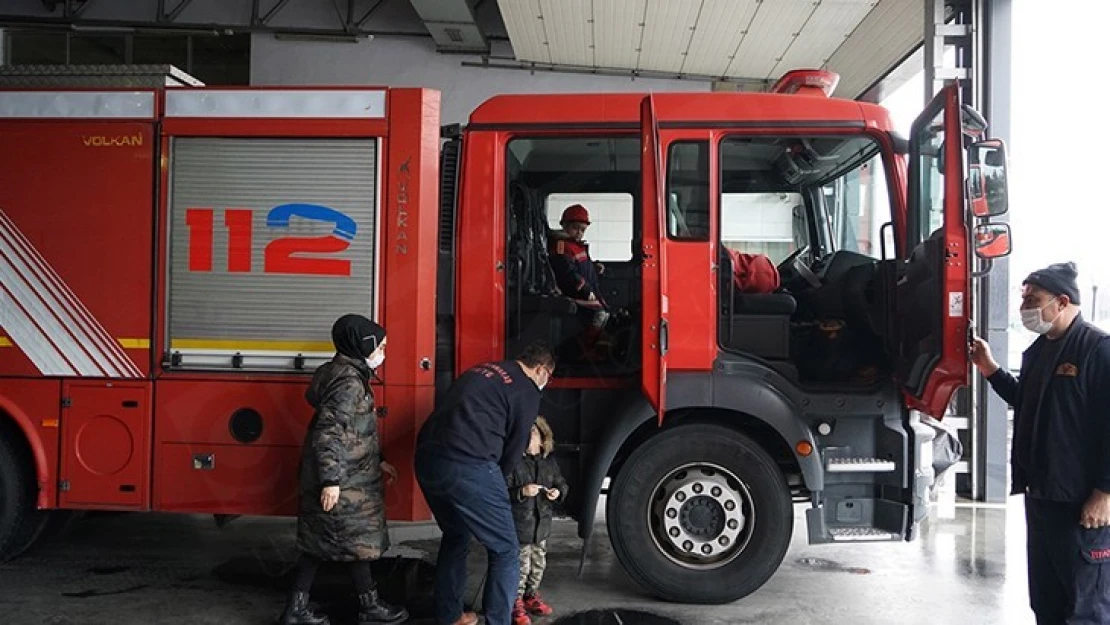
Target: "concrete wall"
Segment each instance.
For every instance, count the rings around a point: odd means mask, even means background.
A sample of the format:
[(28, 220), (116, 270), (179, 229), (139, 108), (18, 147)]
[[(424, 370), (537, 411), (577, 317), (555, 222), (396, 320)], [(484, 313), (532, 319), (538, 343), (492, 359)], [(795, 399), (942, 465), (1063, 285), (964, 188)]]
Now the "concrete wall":
[(461, 67), (463, 57), (437, 54), (431, 39), (401, 38), (381, 38), (355, 43), (343, 43), (277, 40), (270, 34), (255, 34), (252, 41), (251, 83), (257, 85), (298, 85), (313, 84), (419, 86), (440, 90), (443, 94), (442, 119), (444, 123), (464, 122), (472, 110), (492, 95), (502, 93), (603, 92), (708, 91), (710, 83), (675, 80), (656, 80), (537, 72), (533, 75), (523, 71)]

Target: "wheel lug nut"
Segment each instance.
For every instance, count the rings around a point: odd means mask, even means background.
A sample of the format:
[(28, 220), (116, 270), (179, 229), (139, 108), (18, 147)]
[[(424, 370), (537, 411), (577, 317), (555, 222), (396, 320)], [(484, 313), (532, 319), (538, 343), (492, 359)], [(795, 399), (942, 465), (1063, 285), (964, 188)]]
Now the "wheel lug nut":
[(673, 519), (677, 518), (678, 514), (677, 510), (673, 508), (671, 508), (666, 510), (666, 515), (669, 519)]
[(693, 485), (693, 491), (697, 494), (699, 494), (703, 492), (703, 486), (699, 483), (697, 483)]
[(739, 525), (737, 520), (733, 519), (728, 521), (728, 526), (730, 530), (734, 530), (738, 529)]
[(719, 543), (722, 547), (726, 547), (729, 545), (730, 541), (728, 537), (723, 536), (719, 538)]
[(686, 494), (682, 492), (680, 492), (675, 495), (676, 500), (680, 502), (684, 502), (687, 498)]
[(722, 492), (722, 490), (718, 487), (713, 487), (711, 491), (711, 493), (713, 497), (717, 497), (721, 496)]
[(694, 546), (692, 542), (690, 541), (685, 541), (683, 545), (684, 550), (687, 551), (692, 551)]
[(704, 555), (709, 555), (711, 554), (713, 550), (711, 546), (707, 544), (702, 547), (702, 551)]
[(736, 506), (735, 502), (730, 500), (725, 502), (724, 506), (726, 510), (731, 511), (735, 510)]
[(680, 534), (680, 530), (676, 527), (670, 529), (669, 533), (672, 537), (677, 538)]

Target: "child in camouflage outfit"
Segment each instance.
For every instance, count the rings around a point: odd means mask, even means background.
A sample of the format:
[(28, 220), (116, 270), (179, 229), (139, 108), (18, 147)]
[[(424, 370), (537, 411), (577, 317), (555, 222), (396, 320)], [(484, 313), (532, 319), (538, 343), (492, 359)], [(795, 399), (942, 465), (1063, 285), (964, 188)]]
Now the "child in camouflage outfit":
[(521, 578), (513, 614), (514, 625), (531, 625), (530, 615), (543, 616), (552, 614), (552, 608), (539, 597), (538, 589), (546, 568), (546, 540), (550, 536), (554, 505), (565, 500), (568, 487), (552, 454), (554, 447), (553, 432), (543, 416), (537, 418), (531, 432), (531, 438), (525, 454), (508, 479), (509, 492), (512, 503), (512, 511), (520, 545)]

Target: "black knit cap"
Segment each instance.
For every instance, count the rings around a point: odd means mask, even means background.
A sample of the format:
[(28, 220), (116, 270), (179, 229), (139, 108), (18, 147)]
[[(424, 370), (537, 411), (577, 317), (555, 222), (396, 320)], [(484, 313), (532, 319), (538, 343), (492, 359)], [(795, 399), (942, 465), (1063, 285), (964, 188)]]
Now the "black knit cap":
[(1077, 282), (1078, 271), (1075, 263), (1071, 262), (1052, 264), (1045, 268), (1032, 272), (1022, 283), (1037, 286), (1056, 296), (1067, 295), (1071, 303), (1076, 305), (1080, 305), (1080, 294)]
[(339, 353), (354, 359), (365, 359), (377, 349), (385, 338), (386, 332), (382, 326), (361, 315), (353, 314), (341, 316), (334, 324), (332, 330), (332, 339), (336, 349)]

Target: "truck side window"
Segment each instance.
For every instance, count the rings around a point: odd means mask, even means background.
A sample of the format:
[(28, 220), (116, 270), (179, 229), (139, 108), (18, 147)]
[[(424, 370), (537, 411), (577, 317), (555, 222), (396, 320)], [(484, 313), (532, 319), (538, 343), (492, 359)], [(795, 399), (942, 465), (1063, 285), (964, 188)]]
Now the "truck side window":
[(566, 207), (576, 204), (582, 204), (589, 209), (592, 224), (587, 236), (590, 246), (591, 258), (599, 262), (627, 262), (631, 260), (631, 248), (633, 237), (634, 197), (627, 193), (552, 193), (544, 200), (549, 228), (553, 230), (561, 229), (560, 220), (562, 212)]
[(667, 232), (670, 239), (693, 241), (707, 241), (709, 237), (709, 150), (707, 141), (676, 141), (670, 145), (667, 163), (668, 168), (666, 197), (667, 203)]

